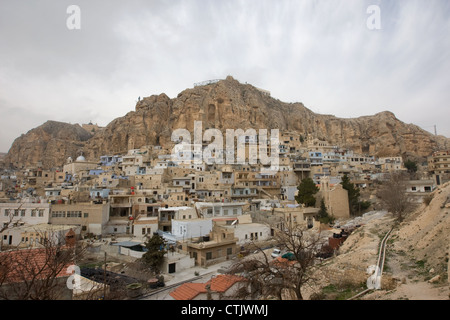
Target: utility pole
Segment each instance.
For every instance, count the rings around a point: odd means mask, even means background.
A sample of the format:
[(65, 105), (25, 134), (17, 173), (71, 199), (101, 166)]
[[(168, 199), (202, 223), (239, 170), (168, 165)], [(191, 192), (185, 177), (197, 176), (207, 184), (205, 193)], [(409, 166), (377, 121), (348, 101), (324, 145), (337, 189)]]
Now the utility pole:
[(435, 136), (437, 136), (437, 132), (436, 125), (434, 125), (434, 132)]
[(104, 294), (103, 299), (106, 300), (106, 260), (107, 254), (105, 250), (104, 259)]

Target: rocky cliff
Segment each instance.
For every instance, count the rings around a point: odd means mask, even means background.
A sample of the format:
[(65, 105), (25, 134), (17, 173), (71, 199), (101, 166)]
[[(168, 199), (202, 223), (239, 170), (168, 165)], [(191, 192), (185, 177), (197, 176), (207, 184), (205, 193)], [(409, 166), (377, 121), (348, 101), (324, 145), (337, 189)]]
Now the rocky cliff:
[(93, 136), (76, 123), (75, 125), (54, 121), (48, 121), (40, 126), (35, 128), (15, 139), (8, 153), (5, 157), (4, 162), (7, 167), (11, 164), (19, 168), (29, 166), (34, 166), (40, 163), (46, 168), (61, 166), (69, 156), (73, 156), (84, 150), (86, 143)]
[[(271, 97), (265, 92), (249, 84), (243, 84), (229, 76), (225, 80), (184, 90), (171, 100), (166, 94), (154, 95), (144, 98), (136, 104), (135, 109), (124, 116), (114, 120), (104, 128), (91, 135), (79, 126), (59, 124), (60, 128), (49, 133), (46, 129), (48, 123), (29, 132), (16, 140), (5, 159), (5, 163), (11, 163), (16, 166), (31, 165), (41, 160), (44, 166), (62, 165), (68, 156), (75, 156), (77, 151), (82, 151), (88, 159), (96, 160), (100, 155), (126, 152), (131, 138), (136, 149), (144, 145), (165, 145), (170, 142), (172, 131), (178, 128), (184, 128), (193, 133), (194, 121), (202, 121), (203, 130), (210, 128), (216, 128), (224, 131), (228, 129), (275, 129), (295, 131), (304, 136), (311, 134), (320, 139), (326, 140), (335, 145), (351, 148), (357, 152), (374, 155), (398, 155), (420, 157), (425, 157), (439, 147), (450, 148), (450, 139), (440, 136), (435, 136), (411, 124), (406, 124), (399, 120), (389, 111), (379, 113), (375, 115), (348, 119), (338, 118), (334, 116), (317, 114), (308, 109), (301, 103), (286, 103)], [(66, 134), (63, 128), (67, 128)]]

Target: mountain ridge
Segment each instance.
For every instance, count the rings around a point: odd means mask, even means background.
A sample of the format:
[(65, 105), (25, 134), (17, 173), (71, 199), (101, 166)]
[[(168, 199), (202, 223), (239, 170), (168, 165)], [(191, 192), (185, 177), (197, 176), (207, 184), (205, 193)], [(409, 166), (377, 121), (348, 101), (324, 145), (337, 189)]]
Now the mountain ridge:
[(170, 145), (172, 131), (182, 127), (193, 133), (194, 121), (201, 121), (203, 129), (216, 128), (222, 131), (229, 129), (278, 129), (282, 131), (292, 131), (304, 136), (311, 135), (317, 138), (361, 153), (379, 156), (394, 155), (424, 159), (435, 150), (450, 147), (450, 139), (443, 136), (435, 136), (413, 124), (407, 124), (399, 120), (392, 112), (388, 110), (355, 118), (340, 118), (335, 116), (315, 113), (306, 107), (301, 102), (287, 103), (274, 98), (266, 91), (247, 84), (243, 84), (229, 76), (224, 80), (183, 90), (174, 98), (169, 98), (165, 93), (150, 95), (137, 102), (134, 109), (123, 116), (114, 119), (105, 127), (93, 133), (88, 132), (77, 124), (73, 125), (60, 122), (48, 121), (16, 139), (5, 158), (5, 163), (17, 167), (35, 165), (39, 160), (44, 167), (61, 166), (69, 156), (73, 157), (82, 152), (88, 159), (97, 160), (101, 155), (110, 154), (126, 153), (131, 138), (136, 149), (145, 145)]

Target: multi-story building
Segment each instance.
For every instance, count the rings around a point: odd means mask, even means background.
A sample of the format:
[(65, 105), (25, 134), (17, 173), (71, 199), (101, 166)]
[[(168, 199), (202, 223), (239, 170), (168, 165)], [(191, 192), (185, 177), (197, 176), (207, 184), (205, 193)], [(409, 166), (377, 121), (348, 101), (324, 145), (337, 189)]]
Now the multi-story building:
[(97, 204), (88, 202), (90, 203), (56, 204), (52, 205), (49, 222), (52, 224), (67, 225), (73, 225), (80, 226), (82, 234), (102, 235), (104, 227), (109, 219), (109, 203), (101, 203)]
[(15, 202), (9, 202), (7, 203), (0, 203), (0, 224), (1, 228), (6, 228), (1, 235), (1, 240), (4, 245), (12, 245), (18, 241), (21, 242), (17, 238), (18, 234), (13, 232), (14, 227), (35, 225), (48, 223), (50, 214), (50, 203), (28, 202), (21, 203)]
[(432, 154), (428, 159), (428, 171), (432, 174), (435, 181), (436, 185), (440, 185), (450, 180), (450, 149), (445, 151), (437, 151)]

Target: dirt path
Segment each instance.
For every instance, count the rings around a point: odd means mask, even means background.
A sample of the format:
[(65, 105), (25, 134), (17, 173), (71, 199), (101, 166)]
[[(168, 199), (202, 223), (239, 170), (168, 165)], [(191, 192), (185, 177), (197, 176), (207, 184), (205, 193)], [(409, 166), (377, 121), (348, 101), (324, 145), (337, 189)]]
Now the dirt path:
[[(411, 238), (402, 237), (404, 231), (394, 230), (387, 245), (385, 266), (382, 282), (382, 290), (375, 291), (360, 298), (362, 300), (450, 300), (449, 284), (442, 271), (435, 271), (429, 265), (430, 255), (425, 263), (422, 256), (418, 255), (418, 251), (415, 247), (411, 248)], [(337, 282), (335, 278), (362, 283), (370, 276), (365, 273), (366, 268), (376, 263), (378, 252), (378, 246), (385, 233), (394, 225), (395, 219), (389, 214), (369, 221), (359, 228), (345, 241), (340, 250), (340, 254), (329, 263), (329, 270), (337, 272), (337, 277), (333, 277), (329, 271), (324, 280)], [(428, 281), (438, 275), (442, 278), (433, 284)], [(433, 254), (430, 250), (429, 255)]]

